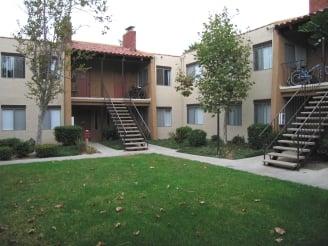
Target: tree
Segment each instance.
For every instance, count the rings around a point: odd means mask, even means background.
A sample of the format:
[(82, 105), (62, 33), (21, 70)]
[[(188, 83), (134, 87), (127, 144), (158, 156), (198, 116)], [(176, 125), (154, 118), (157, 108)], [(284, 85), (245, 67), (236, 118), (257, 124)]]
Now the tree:
[(180, 69), (179, 69), (176, 75), (176, 80), (177, 86), (175, 87), (176, 91), (181, 93), (184, 97), (189, 97), (192, 93), (194, 88), (193, 85), (195, 78), (191, 76), (184, 74), (182, 70)]
[[(219, 116), (222, 111), (228, 112), (231, 105), (246, 98), (249, 90), (253, 84), (250, 79), (251, 68), (249, 60), (250, 54), (250, 47), (249, 43), (241, 34), (241, 33), (233, 23), (229, 14), (225, 7), (223, 12), (209, 17), (209, 22), (204, 24), (204, 29), (201, 35), (201, 39), (200, 43), (196, 45), (196, 57), (203, 70), (202, 75), (196, 82), (196, 85), (199, 90), (199, 99), (205, 111), (210, 113), (217, 114), (217, 121), (218, 125), (217, 134), (219, 139)], [(224, 121), (224, 140), (227, 141), (227, 114), (225, 114)]]
[(109, 29), (107, 24), (110, 20), (110, 16), (106, 16), (107, 6), (107, 0), (25, 0), (24, 3), (27, 14), (27, 23), (20, 28), (20, 30), (15, 37), (18, 42), (18, 52), (24, 55), (30, 68), (32, 73), (32, 77), (26, 84), (28, 91), (27, 97), (35, 101), (39, 109), (37, 133), (36, 140), (39, 145), (42, 140), (42, 125), (48, 105), (63, 91), (63, 82), (65, 66), (65, 58), (70, 55), (70, 45), (71, 37), (74, 32), (71, 20), (73, 11), (77, 11), (82, 10), (92, 15), (98, 21), (104, 24), (103, 34)]

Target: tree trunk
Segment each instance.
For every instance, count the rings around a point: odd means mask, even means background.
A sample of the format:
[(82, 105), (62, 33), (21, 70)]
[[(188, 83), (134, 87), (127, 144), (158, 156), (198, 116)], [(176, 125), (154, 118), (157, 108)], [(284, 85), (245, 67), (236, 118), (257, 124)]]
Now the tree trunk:
[(225, 110), (224, 119), (224, 141), (226, 144), (228, 140), (227, 139), (227, 120), (229, 109), (230, 108), (226, 108)]
[(40, 110), (38, 117), (37, 135), (36, 140), (36, 144), (41, 144), (42, 142), (42, 127), (45, 114), (45, 108), (43, 107), (39, 107), (39, 112)]
[(217, 114), (217, 154), (219, 153), (220, 143), (220, 111), (218, 111)]

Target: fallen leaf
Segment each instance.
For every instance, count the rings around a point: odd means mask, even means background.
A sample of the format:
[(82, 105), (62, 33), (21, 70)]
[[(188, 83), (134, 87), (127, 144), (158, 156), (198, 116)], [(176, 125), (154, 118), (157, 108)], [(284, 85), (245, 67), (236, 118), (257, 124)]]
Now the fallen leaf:
[(203, 200), (199, 202), (202, 206), (203, 205), (205, 204), (205, 200), (204, 202)]
[(33, 217), (27, 220), (28, 223), (33, 223), (35, 220), (35, 218)]
[(254, 199), (254, 202), (260, 202), (262, 200), (260, 199)]
[(281, 237), (277, 238), (274, 240), (278, 243), (281, 243), (283, 240), (283, 238)]
[(161, 217), (159, 216), (161, 215), (157, 214), (154, 216), (158, 219)]
[(165, 212), (165, 209), (164, 208), (160, 208), (160, 212)]
[(28, 229), (27, 232), (28, 234), (32, 234), (35, 233), (36, 229), (34, 228), (30, 228), (32, 229)]
[(58, 204), (53, 207), (55, 208), (63, 208), (64, 206), (62, 203), (60, 204)]
[(138, 230), (134, 232), (133, 233), (134, 236), (138, 236), (140, 233), (140, 231)]
[(30, 205), (30, 209), (34, 209), (34, 208), (33, 204), (31, 207)]
[(55, 231), (58, 229), (54, 226), (52, 226), (51, 229), (53, 229)]
[(242, 208), (241, 212), (242, 211), (244, 213), (246, 213), (247, 209), (246, 208)]
[(83, 187), (86, 187), (86, 184), (84, 182)]
[(0, 223), (0, 233), (5, 231), (8, 230), (8, 225), (1, 225)]
[(116, 209), (116, 212), (120, 212), (124, 210), (123, 209), (122, 207), (116, 207), (115, 211)]
[(165, 188), (169, 189), (170, 187), (170, 185), (166, 185), (168, 186)]
[(138, 182), (136, 181), (133, 183), (136, 185), (138, 185)]
[(282, 235), (284, 235), (286, 232), (286, 230), (280, 227), (275, 227), (274, 230), (277, 234)]
[(23, 180), (20, 180), (19, 183), (22, 184), (23, 184)]
[(31, 200), (33, 199), (29, 198), (25, 201), (27, 202), (31, 202)]
[(103, 214), (107, 212), (104, 210), (102, 210), (98, 213)]
[(178, 204), (182, 207), (187, 205), (187, 203), (185, 202), (181, 202)]
[(96, 246), (105, 246), (105, 243), (103, 241), (99, 241)]
[(114, 226), (115, 228), (119, 228), (121, 225), (120, 221), (119, 223), (118, 221)]
[(154, 166), (150, 166), (150, 169), (154, 169), (155, 167)]

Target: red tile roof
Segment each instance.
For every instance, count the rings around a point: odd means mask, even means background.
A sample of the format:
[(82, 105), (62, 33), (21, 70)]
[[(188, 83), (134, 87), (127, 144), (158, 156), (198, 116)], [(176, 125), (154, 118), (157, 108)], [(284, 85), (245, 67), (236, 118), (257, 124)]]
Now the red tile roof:
[(311, 17), (314, 16), (319, 13), (323, 12), (328, 11), (328, 8), (325, 8), (309, 14), (293, 18), (276, 22), (272, 24), (276, 24), (275, 27), (279, 29), (287, 26), (295, 24), (302, 23), (306, 21), (310, 20)]
[(138, 51), (133, 51), (127, 48), (120, 46), (110, 45), (104, 44), (94, 43), (79, 41), (72, 41), (72, 49), (75, 50), (91, 51), (92, 52), (103, 53), (120, 56), (136, 57), (143, 58), (150, 58), (153, 56), (149, 53)]

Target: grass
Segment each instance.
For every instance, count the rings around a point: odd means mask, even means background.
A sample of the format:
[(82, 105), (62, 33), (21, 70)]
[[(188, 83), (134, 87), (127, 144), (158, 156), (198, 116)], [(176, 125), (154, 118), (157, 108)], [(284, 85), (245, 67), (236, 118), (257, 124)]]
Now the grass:
[(117, 139), (118, 140), (105, 140), (100, 143), (108, 147), (118, 150), (123, 150), (124, 148), (122, 144), (121, 140)]
[[(0, 245), (8, 245), (14, 242), (21, 245), (95, 245), (100, 241), (110, 245), (277, 245), (275, 238), (282, 237), (284, 245), (328, 245), (328, 191), (219, 167), (212, 166), (201, 163), (152, 154), (135, 156), (42, 163), (6, 166), (0, 167)], [(283, 227), (287, 233), (281, 237), (272, 231), (274, 227)], [(116, 207), (122, 207), (124, 211), (116, 212)]]
[(217, 147), (216, 142), (208, 141), (205, 146), (201, 146), (195, 147), (191, 146), (186, 143), (178, 144), (172, 139), (164, 139), (162, 140), (152, 140), (151, 143), (157, 145), (170, 148), (176, 149), (180, 152), (184, 153), (188, 153), (196, 155), (215, 157), (231, 159), (239, 159), (251, 157), (256, 156), (263, 154), (263, 150), (255, 150), (247, 146), (246, 144), (244, 145), (227, 144), (220, 147), (218, 154), (217, 151)]
[(66, 146), (58, 145), (58, 155), (56, 156), (69, 156), (80, 155), (81, 153), (80, 148), (81, 147), (76, 145), (72, 146)]

